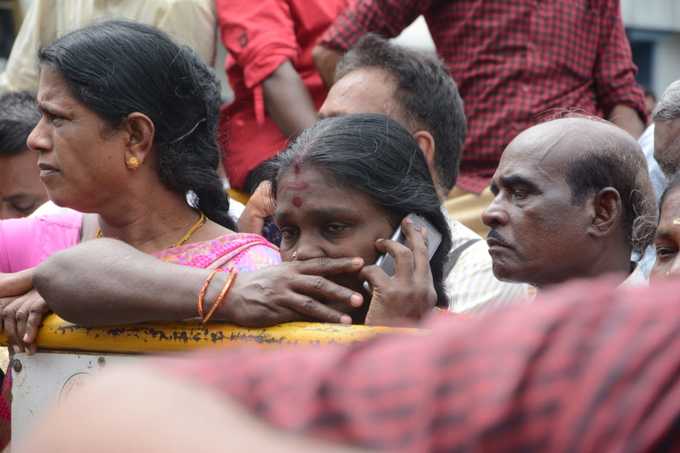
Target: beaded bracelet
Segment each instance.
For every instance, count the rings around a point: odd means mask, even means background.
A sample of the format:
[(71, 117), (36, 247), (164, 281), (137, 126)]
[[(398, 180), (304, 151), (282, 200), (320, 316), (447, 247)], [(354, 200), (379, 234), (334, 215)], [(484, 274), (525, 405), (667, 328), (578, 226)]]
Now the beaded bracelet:
[(212, 271), (208, 276), (204, 282), (200, 290), (198, 295), (197, 308), (198, 315), (201, 320), (204, 318), (204, 312), (205, 298), (207, 290), (211, 282), (214, 277), (218, 272), (223, 272), (219, 268)]
[(213, 305), (205, 316), (202, 320), (202, 324), (206, 324), (211, 318), (216, 311), (223, 303), (226, 299), (226, 296), (233, 285), (238, 274), (237, 272), (232, 270), (225, 284)]

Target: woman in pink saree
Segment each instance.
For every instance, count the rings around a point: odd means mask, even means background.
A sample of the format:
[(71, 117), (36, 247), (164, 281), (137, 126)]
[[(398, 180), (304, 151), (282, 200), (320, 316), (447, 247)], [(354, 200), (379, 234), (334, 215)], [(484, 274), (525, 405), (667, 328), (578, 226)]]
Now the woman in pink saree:
[[(41, 263), (54, 253), (77, 244), (81, 241), (84, 214), (64, 207), (57, 212), (25, 218), (8, 220), (0, 222), (0, 273), (14, 273), (33, 268)], [(280, 260), (278, 249), (258, 235), (248, 234), (227, 233), (214, 239), (200, 242), (191, 242), (150, 253), (155, 257), (170, 263), (206, 269), (235, 270), (239, 272), (246, 272), (277, 264)]]
[(27, 140), (28, 147), (38, 152), (40, 177), (52, 201), (63, 208), (59, 212), (3, 222), (0, 226), (0, 273), (23, 272), (8, 285), (0, 285), (0, 300), (3, 316), (3, 329), (16, 349), (23, 351), (28, 344), (23, 341), (29, 320), (21, 316), (28, 306), (40, 305), (38, 313), (44, 315), (49, 309), (32, 286), (32, 269), (53, 254), (82, 242), (104, 237), (117, 239), (164, 261), (202, 268), (217, 268), (244, 272), (279, 263), (278, 249), (258, 236), (235, 233), (235, 224), (228, 214), (229, 202), (218, 174), (219, 154), (216, 138), (218, 111), (221, 102), (219, 83), (210, 69), (188, 48), (178, 46), (165, 34), (151, 27), (128, 22), (105, 22), (67, 34), (42, 50), (39, 56), (41, 72), (37, 97), (42, 118)]

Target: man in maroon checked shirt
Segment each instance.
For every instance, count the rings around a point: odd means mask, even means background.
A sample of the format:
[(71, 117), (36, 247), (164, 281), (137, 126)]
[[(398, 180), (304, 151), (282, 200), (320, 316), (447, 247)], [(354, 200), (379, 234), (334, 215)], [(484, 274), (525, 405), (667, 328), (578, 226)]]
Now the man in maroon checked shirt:
[(487, 231), (478, 217), (492, 198), (488, 186), (504, 148), (516, 135), (557, 110), (569, 109), (606, 118), (628, 131), (636, 138), (642, 133), (646, 119), (643, 91), (635, 84), (635, 69), (620, 13), (620, 0), (357, 0), (337, 18), (314, 51), (315, 63), (326, 83), (332, 83), (335, 65), (342, 53), (352, 46), (365, 33), (374, 32), (390, 37), (396, 36), (419, 15), (424, 15), (439, 54), (448, 66), (464, 100), (469, 132), (465, 144), (458, 183), (451, 193), (447, 208), (458, 220), (480, 233)]
[[(680, 442), (680, 281), (660, 282), (649, 288), (617, 290), (614, 279), (574, 283), (541, 295), (533, 304), (521, 305), (476, 318), (439, 314), (429, 323), (430, 334), (387, 336), (359, 344), (263, 350), (251, 348), (223, 350), (156, 363), (145, 370), (115, 373), (46, 417), (43, 427), (32, 435), (33, 448), (19, 451), (86, 452), (96, 445), (103, 451), (201, 452), (206, 451), (337, 451), (291, 442), (292, 432), (319, 440), (389, 452), (444, 452), (467, 451), (512, 452), (677, 452)], [(256, 423), (242, 408), (268, 424)]]

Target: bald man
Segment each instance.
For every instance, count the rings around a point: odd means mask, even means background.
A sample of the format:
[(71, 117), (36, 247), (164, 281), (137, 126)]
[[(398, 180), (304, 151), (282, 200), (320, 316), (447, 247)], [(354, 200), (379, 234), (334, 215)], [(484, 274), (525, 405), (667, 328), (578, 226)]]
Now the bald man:
[(645, 280), (630, 259), (632, 250), (643, 250), (652, 241), (656, 220), (656, 207), (644, 157), (638, 144), (628, 133), (603, 120), (582, 117), (571, 117), (546, 122), (530, 128), (520, 134), (506, 147), (491, 183), (491, 189), (496, 197), (481, 217), (490, 230), (487, 241), (496, 277), (502, 280), (529, 283), (539, 288), (577, 278), (590, 278), (609, 273), (619, 273), (632, 286)]

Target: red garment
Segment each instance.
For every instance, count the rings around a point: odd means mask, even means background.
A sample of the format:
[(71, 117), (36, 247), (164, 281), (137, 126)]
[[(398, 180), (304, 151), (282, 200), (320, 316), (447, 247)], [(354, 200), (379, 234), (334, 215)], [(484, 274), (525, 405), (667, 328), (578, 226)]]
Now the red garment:
[(272, 120), (266, 115), (261, 84), (288, 58), (296, 69), (318, 108), (324, 101), (327, 91), (312, 62), (312, 49), (323, 33), (347, 4), (347, 0), (216, 0), (216, 6), (222, 41), (229, 53), (226, 63), (227, 74), (235, 96), (234, 103), (222, 109), (220, 123), (220, 135), (224, 151), (224, 164), (231, 186), (241, 189), (249, 172), (259, 164), (275, 155), (285, 147), (287, 139)]
[(474, 319), (460, 319), (438, 316), (431, 324), (432, 334), (385, 337), (361, 344), (262, 351), (257, 349), (225, 350), (197, 357), (174, 360), (161, 364), (163, 375), (176, 374), (194, 385), (210, 387), (235, 399), (275, 426), (331, 440), (386, 451), (424, 452), (429, 451), (557, 452), (670, 451), (680, 445), (680, 281), (648, 288), (615, 290), (612, 280), (570, 284), (535, 301)]
[(562, 109), (574, 109), (599, 116), (606, 115), (618, 104), (624, 104), (637, 110), (642, 118), (646, 117), (643, 94), (635, 82), (635, 69), (620, 14), (620, 0), (459, 0), (455, 1), (421, 0), (359, 0), (339, 16), (321, 42), (329, 47), (344, 50), (350, 47), (366, 32), (376, 32), (390, 37), (395, 36), (421, 13), (425, 17), (439, 54), (448, 66), (464, 100), (469, 132), (465, 144), (458, 185), (469, 191), (481, 192), (488, 185), (506, 145), (520, 132), (537, 122), (540, 117), (553, 114)]

